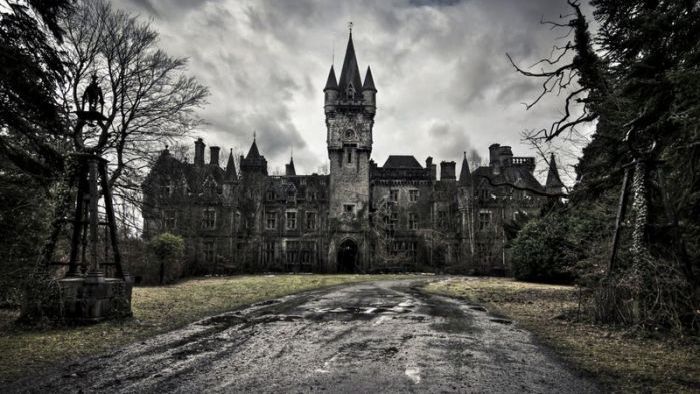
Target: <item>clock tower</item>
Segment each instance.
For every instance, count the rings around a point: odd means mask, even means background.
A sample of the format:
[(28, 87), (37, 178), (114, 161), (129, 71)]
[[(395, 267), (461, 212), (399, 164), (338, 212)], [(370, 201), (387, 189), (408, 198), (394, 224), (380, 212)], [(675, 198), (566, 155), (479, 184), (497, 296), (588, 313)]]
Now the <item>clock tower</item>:
[(369, 229), (369, 210), (370, 206), (369, 193), (370, 157), (373, 139), (372, 135), (376, 105), (376, 90), (369, 66), (362, 82), (350, 31), (348, 43), (339, 80), (332, 65), (324, 88), (325, 98), (324, 106), (327, 130), (327, 146), (330, 164), (329, 224), (332, 234), (329, 263), (336, 262), (336, 272), (355, 272), (362, 271), (367, 260), (367, 233)]

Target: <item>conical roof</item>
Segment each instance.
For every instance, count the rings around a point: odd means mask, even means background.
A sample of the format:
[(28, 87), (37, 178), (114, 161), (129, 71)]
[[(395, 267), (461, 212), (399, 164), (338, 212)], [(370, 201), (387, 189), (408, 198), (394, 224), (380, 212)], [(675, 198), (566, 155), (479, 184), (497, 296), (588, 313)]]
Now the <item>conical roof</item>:
[(362, 84), (352, 38), (352, 33), (350, 33), (346, 51), (342, 69), (339, 82), (339, 89), (344, 93), (351, 83), (357, 93), (362, 88)]
[(555, 159), (553, 152), (550, 157), (549, 165), (549, 169), (546, 182), (546, 189), (557, 189), (559, 190), (565, 186), (560, 179)]
[(261, 156), (258, 149), (256, 142), (256, 141), (255, 137), (254, 140), (252, 144), (246, 157), (246, 159), (251, 159), (260, 158)]
[(365, 78), (363, 85), (363, 90), (372, 90), (376, 92), (377, 90), (374, 83), (373, 78), (370, 67), (368, 66)]
[(472, 178), (466, 154), (464, 151), (464, 155), (460, 174), (459, 181), (460, 185), (467, 186), (471, 186), (472, 184)]
[(336, 78), (336, 77), (333, 66), (331, 66), (326, 85), (323, 91), (328, 90), (338, 90), (338, 84)]

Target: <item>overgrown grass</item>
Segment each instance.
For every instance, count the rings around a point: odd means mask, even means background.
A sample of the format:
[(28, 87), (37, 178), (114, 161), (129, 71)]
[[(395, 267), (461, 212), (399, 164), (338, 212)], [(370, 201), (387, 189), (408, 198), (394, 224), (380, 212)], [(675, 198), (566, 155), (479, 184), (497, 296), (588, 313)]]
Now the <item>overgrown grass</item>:
[(543, 342), (551, 347), (564, 359), (582, 371), (595, 377), (612, 391), (631, 392), (700, 392), (700, 340), (696, 338), (680, 338), (661, 333), (633, 332), (617, 327), (595, 325), (585, 321), (579, 303), (579, 291), (573, 287), (527, 283), (501, 278), (458, 278), (427, 284), (426, 291), (466, 299), (474, 303), (484, 304), (494, 312), (508, 316), (517, 321), (520, 326), (531, 331)]
[(179, 327), (207, 316), (227, 311), (240, 306), (303, 291), (342, 284), (381, 279), (410, 278), (405, 275), (268, 275), (191, 279), (175, 285), (159, 287), (135, 287), (133, 293), (133, 308), (134, 318), (123, 321), (104, 322), (97, 325), (26, 331), (16, 327), (11, 323), (18, 315), (18, 311), (0, 310), (0, 384), (7, 382), (57, 362), (73, 360), (80, 357), (97, 353)]

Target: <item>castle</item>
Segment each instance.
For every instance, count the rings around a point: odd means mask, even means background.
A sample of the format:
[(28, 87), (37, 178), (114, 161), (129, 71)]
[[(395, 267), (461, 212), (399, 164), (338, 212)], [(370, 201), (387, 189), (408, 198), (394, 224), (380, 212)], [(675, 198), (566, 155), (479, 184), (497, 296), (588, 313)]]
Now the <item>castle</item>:
[(505, 247), (507, 226), (518, 220), (519, 215), (535, 215), (548, 198), (542, 194), (562, 192), (562, 186), (553, 157), (546, 184), (542, 186), (533, 175), (535, 164), (534, 157), (514, 157), (510, 147), (494, 144), (489, 147), (489, 164), (471, 171), (465, 154), (457, 179), (455, 161), (441, 161), (439, 181), (436, 165), (429, 156), (423, 165), (410, 155), (391, 155), (381, 167), (371, 159), (377, 90), (369, 66), (362, 82), (350, 34), (339, 80), (332, 65), (324, 89), (329, 175), (297, 175), (292, 157), (282, 176), (269, 175), (267, 162), (254, 140), (247, 154), (240, 157), (238, 173), (232, 152), (224, 169), (219, 163), (219, 147), (210, 147), (209, 162), (205, 163), (205, 145), (201, 138), (196, 141), (194, 163), (177, 160), (166, 148), (161, 153), (143, 184), (144, 201), (143, 214), (145, 239), (163, 232), (179, 233), (186, 241), (187, 268), (190, 273), (281, 272), (303, 272), (354, 273), (400, 271), (419, 271), (491, 274), (508, 274), (508, 256)]

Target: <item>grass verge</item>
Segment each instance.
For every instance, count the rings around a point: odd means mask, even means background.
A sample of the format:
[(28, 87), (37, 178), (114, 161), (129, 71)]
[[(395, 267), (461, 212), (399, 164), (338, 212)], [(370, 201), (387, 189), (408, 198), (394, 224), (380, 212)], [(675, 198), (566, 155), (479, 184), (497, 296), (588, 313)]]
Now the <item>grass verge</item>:
[(105, 322), (96, 325), (40, 330), (22, 330), (11, 324), (18, 315), (18, 310), (0, 310), (0, 384), (6, 383), (50, 365), (101, 352), (177, 328), (210, 315), (224, 312), (244, 305), (299, 292), (342, 284), (382, 279), (411, 278), (406, 275), (269, 275), (265, 276), (245, 276), (191, 279), (171, 286), (155, 287), (135, 287), (133, 293), (133, 319)]
[(563, 359), (586, 374), (592, 375), (612, 392), (700, 392), (700, 340), (696, 338), (679, 338), (668, 335), (632, 332), (618, 327), (595, 325), (576, 318), (579, 310), (579, 293), (575, 287), (525, 283), (503, 278), (455, 278), (428, 284), (425, 289), (429, 292), (460, 298), (489, 307), (491, 311), (507, 316), (517, 321), (520, 326), (532, 332), (542, 342), (549, 346)]

